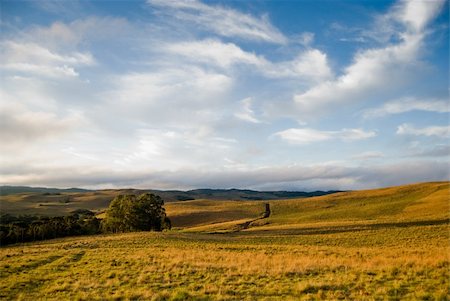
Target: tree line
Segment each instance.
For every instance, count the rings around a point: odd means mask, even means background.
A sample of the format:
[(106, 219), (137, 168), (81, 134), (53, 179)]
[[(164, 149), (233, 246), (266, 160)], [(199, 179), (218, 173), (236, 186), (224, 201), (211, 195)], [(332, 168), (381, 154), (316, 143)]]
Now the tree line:
[(120, 195), (114, 198), (106, 212), (105, 219), (98, 219), (93, 212), (83, 209), (76, 210), (70, 216), (43, 217), (27, 215), (19, 216), (12, 216), (8, 214), (4, 214), (0, 216), (0, 245), (49, 239), (61, 237), (81, 235), (92, 235), (102, 233), (114, 233), (140, 231), (160, 231), (171, 228), (170, 220), (166, 215), (164, 207), (164, 201), (158, 196), (153, 194), (146, 193), (139, 195)]

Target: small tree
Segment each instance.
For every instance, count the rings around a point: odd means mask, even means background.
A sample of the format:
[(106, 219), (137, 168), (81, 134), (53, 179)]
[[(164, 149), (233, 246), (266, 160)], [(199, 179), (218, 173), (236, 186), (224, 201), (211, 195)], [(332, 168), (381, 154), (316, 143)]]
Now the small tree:
[(160, 231), (166, 228), (170, 228), (170, 222), (165, 213), (165, 209), (163, 208), (164, 202), (159, 196), (152, 194), (146, 193), (138, 196), (134, 195), (120, 195), (113, 199), (106, 213), (106, 217), (102, 222), (102, 227), (105, 232), (120, 232), (143, 231)]

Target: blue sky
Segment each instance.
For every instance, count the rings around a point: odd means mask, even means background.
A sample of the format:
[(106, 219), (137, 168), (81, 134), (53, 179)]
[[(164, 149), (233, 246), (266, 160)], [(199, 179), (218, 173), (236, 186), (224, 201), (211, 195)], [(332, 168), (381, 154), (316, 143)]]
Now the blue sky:
[(248, 188), (266, 190), (362, 189), (424, 181), (448, 180), (449, 176), (449, 3), (441, 0), (381, 1), (193, 1), (182, 0), (112, 1), (9, 1), (1, 0), (0, 123), (1, 131), (0, 184), (100, 188), (130, 187), (167, 189), (214, 188)]

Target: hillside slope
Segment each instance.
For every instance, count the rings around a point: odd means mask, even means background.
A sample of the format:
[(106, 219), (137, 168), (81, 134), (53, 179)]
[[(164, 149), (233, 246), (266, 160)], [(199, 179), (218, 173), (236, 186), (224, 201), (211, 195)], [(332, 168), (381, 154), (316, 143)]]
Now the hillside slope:
[[(390, 222), (446, 221), (449, 217), (450, 182), (436, 182), (434, 183), (422, 183), (379, 189), (336, 193), (331, 195), (303, 199), (281, 200), (273, 200), (268, 202), (271, 208), (270, 218), (254, 221), (246, 231), (301, 228), (310, 225), (353, 225), (359, 223), (371, 224)], [(219, 203), (211, 201), (207, 203), (200, 203), (192, 202), (187, 209), (183, 203), (176, 202), (171, 204), (167, 209), (169, 216), (174, 217), (174, 226), (186, 227), (196, 231), (204, 231), (231, 230), (236, 229), (236, 223), (240, 223), (242, 219), (250, 220), (259, 216), (264, 210), (264, 202), (254, 202), (253, 207), (244, 214), (236, 215), (235, 224), (231, 223), (232, 218), (228, 218), (225, 224), (219, 224), (224, 220), (211, 218), (211, 225), (205, 225), (208, 218), (199, 219), (191, 218), (178, 224), (178, 217), (189, 214), (192, 216), (201, 212), (204, 216), (208, 212), (212, 215), (220, 216), (216, 207)], [(228, 212), (237, 208), (235, 203), (224, 203), (219, 206), (225, 217)]]
[(337, 192), (335, 191), (324, 191), (306, 192), (296, 191), (292, 192), (288, 191), (260, 191), (233, 189), (201, 189), (186, 191), (168, 190), (170, 191), (154, 190), (122, 189), (96, 190), (86, 190), (74, 188), (68, 189), (10, 186), (0, 186), (0, 207), (3, 214), (20, 215), (24, 214), (49, 216), (68, 215), (72, 212), (79, 209), (86, 209), (97, 212), (105, 210), (114, 197), (120, 194), (139, 194), (147, 192), (156, 194), (163, 198), (167, 204), (171, 202), (195, 200), (235, 200), (246, 201), (278, 199), (303, 198), (324, 195)]
[(449, 182), (441, 183), (426, 183), (381, 189), (351, 192), (307, 199), (270, 201), (270, 217), (261, 218), (267, 201), (224, 201), (202, 200), (168, 203), (166, 209), (178, 229), (162, 232), (145, 232), (74, 237), (5, 246), (0, 249), (0, 300), (244, 300), (447, 300), (450, 279), (449, 244)]

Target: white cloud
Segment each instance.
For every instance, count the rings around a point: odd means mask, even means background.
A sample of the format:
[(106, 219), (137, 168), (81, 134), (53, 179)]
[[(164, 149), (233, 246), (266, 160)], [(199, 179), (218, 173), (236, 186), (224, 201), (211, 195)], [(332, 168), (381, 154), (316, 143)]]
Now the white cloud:
[[(389, 18), (385, 18), (385, 22), (401, 22), (406, 29), (402, 32), (397, 32), (400, 43), (390, 44), (383, 48), (363, 50), (357, 53), (352, 64), (345, 69), (344, 74), (335, 79), (320, 83), (305, 92), (293, 96), (299, 113), (304, 116), (321, 113), (326, 108), (347, 103), (366, 100), (373, 93), (393, 89), (399, 86), (403, 81), (408, 79), (409, 73), (416, 63), (423, 45), (423, 40), (425, 36), (424, 27), (437, 13), (442, 5), (443, 1), (416, 1), (402, 2), (394, 8), (395, 13), (388, 13)], [(416, 23), (412, 22), (409, 16), (411, 7), (416, 7), (419, 2), (428, 8), (422, 11), (414, 9), (416, 17), (420, 20)]]
[(292, 144), (306, 144), (336, 139), (339, 140), (348, 141), (366, 139), (376, 136), (376, 132), (372, 131), (367, 132), (361, 129), (345, 129), (338, 131), (322, 131), (314, 129), (308, 128), (292, 128), (286, 130), (275, 133), (274, 135), (279, 137), (288, 142)]
[(384, 157), (384, 154), (382, 152), (376, 151), (368, 151), (366, 152), (365, 152), (352, 156), (352, 159), (361, 160), (368, 160), (382, 158)]
[(445, 144), (441, 145), (437, 145), (430, 148), (416, 149), (411, 152), (410, 156), (413, 157), (443, 157), (450, 156), (450, 144)]
[(42, 111), (34, 111), (20, 104), (12, 104), (0, 103), (0, 140), (2, 141), (0, 149), (4, 152), (15, 153), (20, 149), (24, 147), (29, 147), (35, 144), (42, 144), (59, 137), (80, 126), (85, 123), (84, 118), (80, 112), (70, 112), (64, 116), (59, 116), (53, 113)]
[(152, 72), (124, 74), (111, 79), (115, 84), (111, 90), (103, 94), (104, 104), (111, 111), (116, 112), (122, 122), (138, 123), (160, 128), (167, 127), (186, 130), (191, 129), (196, 129), (201, 132), (208, 133), (212, 132), (214, 124), (221, 119), (227, 104), (225, 100), (234, 83), (232, 78), (224, 74), (207, 71), (201, 68), (190, 66), (173, 66)]
[(157, 0), (149, 0), (146, 2), (152, 6), (170, 10), (168, 15), (179, 20), (191, 22), (197, 24), (202, 29), (207, 29), (225, 37), (237, 37), (245, 39), (275, 43), (284, 45), (287, 41), (286, 37), (277, 29), (272, 25), (266, 16), (259, 18), (228, 8), (221, 6), (208, 5), (196, 0), (177, 0), (173, 1)]
[(426, 111), (431, 112), (446, 113), (450, 111), (449, 103), (445, 100), (435, 99), (430, 99), (424, 100), (418, 99), (411, 97), (406, 97), (400, 99), (394, 100), (386, 103), (380, 107), (366, 110), (362, 113), (364, 118), (372, 118), (381, 117), (392, 114), (398, 114), (413, 111)]
[(441, 181), (449, 178), (449, 167), (447, 162), (422, 160), (412, 162), (408, 161), (394, 164), (368, 165), (351, 167), (340, 164), (315, 165), (301, 166), (297, 165), (285, 166), (271, 166), (249, 169), (226, 169), (204, 170), (197, 168), (178, 169), (174, 171), (166, 170), (149, 170), (148, 168), (139, 170), (114, 170), (90, 165), (65, 167), (61, 166), (56, 167), (40, 166), (33, 162), (20, 166), (5, 164), (0, 165), (0, 184), (10, 184), (43, 185), (61, 187), (109, 187), (113, 188), (122, 187), (129, 187), (163, 189), (187, 189), (203, 187), (220, 188), (246, 188), (280, 190), (284, 189), (295, 190), (339, 189), (343, 190), (382, 187), (406, 184), (415, 182), (434, 181)]
[(179, 131), (159, 129), (139, 129), (136, 134), (137, 138), (136, 141), (120, 152), (111, 161), (111, 163), (119, 166), (123, 166), (123, 170), (130, 169), (135, 170), (144, 166), (149, 169), (154, 170), (176, 170), (189, 168), (196, 169), (202, 169), (210, 167), (212, 162), (219, 165), (225, 162), (224, 156), (233, 154), (233, 149), (237, 141), (233, 139), (215, 136), (212, 134), (204, 135), (194, 129), (190, 130)]
[(175, 56), (174, 61), (180, 56), (187, 59), (191, 63), (202, 63), (211, 66), (218, 66), (224, 69), (229, 69), (234, 66), (243, 65), (250, 65), (255, 67), (254, 70), (258, 71), (260, 75), (271, 78), (300, 78), (305, 81), (311, 82), (324, 80), (332, 77), (332, 72), (329, 66), (326, 54), (317, 49), (309, 49), (301, 52), (292, 60), (277, 62), (272, 62), (261, 56), (243, 50), (235, 44), (231, 43), (224, 43), (216, 39), (201, 40), (167, 44), (160, 50)]
[(313, 43), (315, 36), (315, 34), (311, 32), (305, 32), (300, 35), (300, 44), (302, 44), (304, 46), (308, 46)]
[(346, 140), (358, 140), (371, 138), (377, 136), (377, 133), (374, 131), (367, 131), (367, 132), (361, 129), (345, 129), (338, 132), (341, 139)]
[(431, 126), (423, 128), (416, 128), (411, 125), (407, 124), (401, 124), (403, 125), (398, 126), (396, 133), (400, 135), (426, 136), (430, 137), (431, 136), (435, 136), (443, 138), (446, 138), (450, 137), (450, 126)]
[(0, 43), (0, 48), (2, 60), (0, 67), (4, 73), (27, 76), (33, 76), (37, 78), (48, 77), (54, 79), (79, 77), (79, 73), (78, 69), (98, 64), (93, 54), (85, 49), (88, 42), (93, 40), (97, 41), (115, 38), (119, 35), (123, 37), (125, 33), (129, 31), (131, 27), (125, 19), (105, 17), (104, 18), (92, 17), (82, 19), (77, 19), (70, 23), (55, 22), (48, 26), (33, 26), (21, 31), (17, 34), (9, 35), (5, 35)]
[(263, 72), (267, 74), (270, 77), (278, 78), (289, 77), (293, 78), (298, 77), (307, 82), (318, 82), (332, 78), (332, 72), (329, 66), (327, 56), (326, 54), (317, 49), (309, 49), (298, 54), (296, 58), (290, 61), (268, 64), (263, 68)]
[(327, 60), (327, 55), (317, 49), (311, 49), (299, 55), (296, 60), (294, 60), (293, 64), (295, 72), (306, 77), (312, 76), (314, 80), (326, 79), (332, 76), (332, 73)]
[[(383, 48), (360, 51), (341, 76), (335, 78), (329, 62), (339, 58), (314, 47), (314, 34), (306, 32), (290, 41), (264, 17), (249, 15), (223, 6), (195, 1), (150, 1), (154, 14), (149, 18), (147, 9), (134, 21), (122, 18), (98, 17), (81, 18), (69, 23), (56, 22), (41, 26), (26, 22), (4, 35), (1, 44), (2, 50), (0, 99), (7, 104), (0, 117), (2, 140), (0, 162), (0, 182), (13, 184), (102, 187), (135, 186), (157, 188), (236, 187), (310, 189), (344, 188), (349, 189), (422, 180), (443, 179), (446, 175), (444, 162), (429, 162), (431, 154), (444, 154), (444, 147), (428, 152), (424, 162), (372, 169), (365, 165), (360, 169), (354, 161), (298, 166), (298, 148), (286, 147), (286, 143), (275, 144), (263, 139), (277, 127), (293, 122), (284, 118), (270, 119), (272, 111), (263, 109), (262, 102), (275, 108), (289, 95), (297, 94), (297, 105), (308, 117), (330, 104), (366, 99), (367, 95), (395, 88), (400, 77), (406, 79), (418, 60), (427, 33), (425, 22), (401, 17), (391, 12), (385, 22), (403, 22), (407, 29), (398, 32), (398, 25), (391, 28), (389, 44)], [(332, 131), (319, 131), (300, 124), (295, 128), (279, 132), (275, 136), (293, 144), (332, 142), (337, 154), (348, 147), (339, 143), (373, 137), (378, 133), (357, 128)], [(413, 99), (405, 101), (411, 108), (436, 112), (445, 110), (441, 99), (428, 101)], [(404, 104), (396, 101), (374, 109), (375, 114), (399, 114)], [(376, 152), (365, 152), (352, 158), (362, 160), (382, 156)], [(346, 119), (349, 115), (333, 116), (334, 125)], [(292, 109), (287, 116), (301, 118), (299, 111)], [(428, 133), (437, 131), (412, 128), (413, 132)], [(436, 12), (424, 12), (426, 20)], [(319, 160), (322, 154), (318, 152), (313, 160)], [(269, 47), (259, 42), (275, 43)]]
[(435, 0), (431, 1), (423, 0), (402, 0), (395, 8), (392, 14), (394, 18), (398, 19), (400, 21), (406, 25), (410, 31), (419, 32), (423, 31), (428, 22), (440, 11), (446, 1), (441, 1)]
[(203, 40), (169, 44), (162, 49), (174, 54), (184, 56), (191, 60), (221, 66), (219, 67), (228, 68), (234, 64), (248, 64), (261, 66), (267, 64), (265, 59), (254, 54), (244, 51), (233, 43), (223, 43), (214, 39)]
[(15, 73), (59, 78), (62, 76), (77, 77), (79, 73), (75, 71), (74, 67), (84, 65), (88, 66), (94, 64), (94, 57), (89, 53), (73, 52), (66, 54), (58, 53), (35, 43), (23, 42), (19, 42), (11, 41), (5, 41), (0, 44), (3, 61), (0, 65), (2, 69)]
[(242, 120), (253, 123), (260, 123), (261, 121), (256, 118), (254, 112), (252, 108), (252, 98), (249, 97), (242, 100), (241, 99), (240, 105), (241, 103), (241, 108), (233, 115), (236, 117)]

